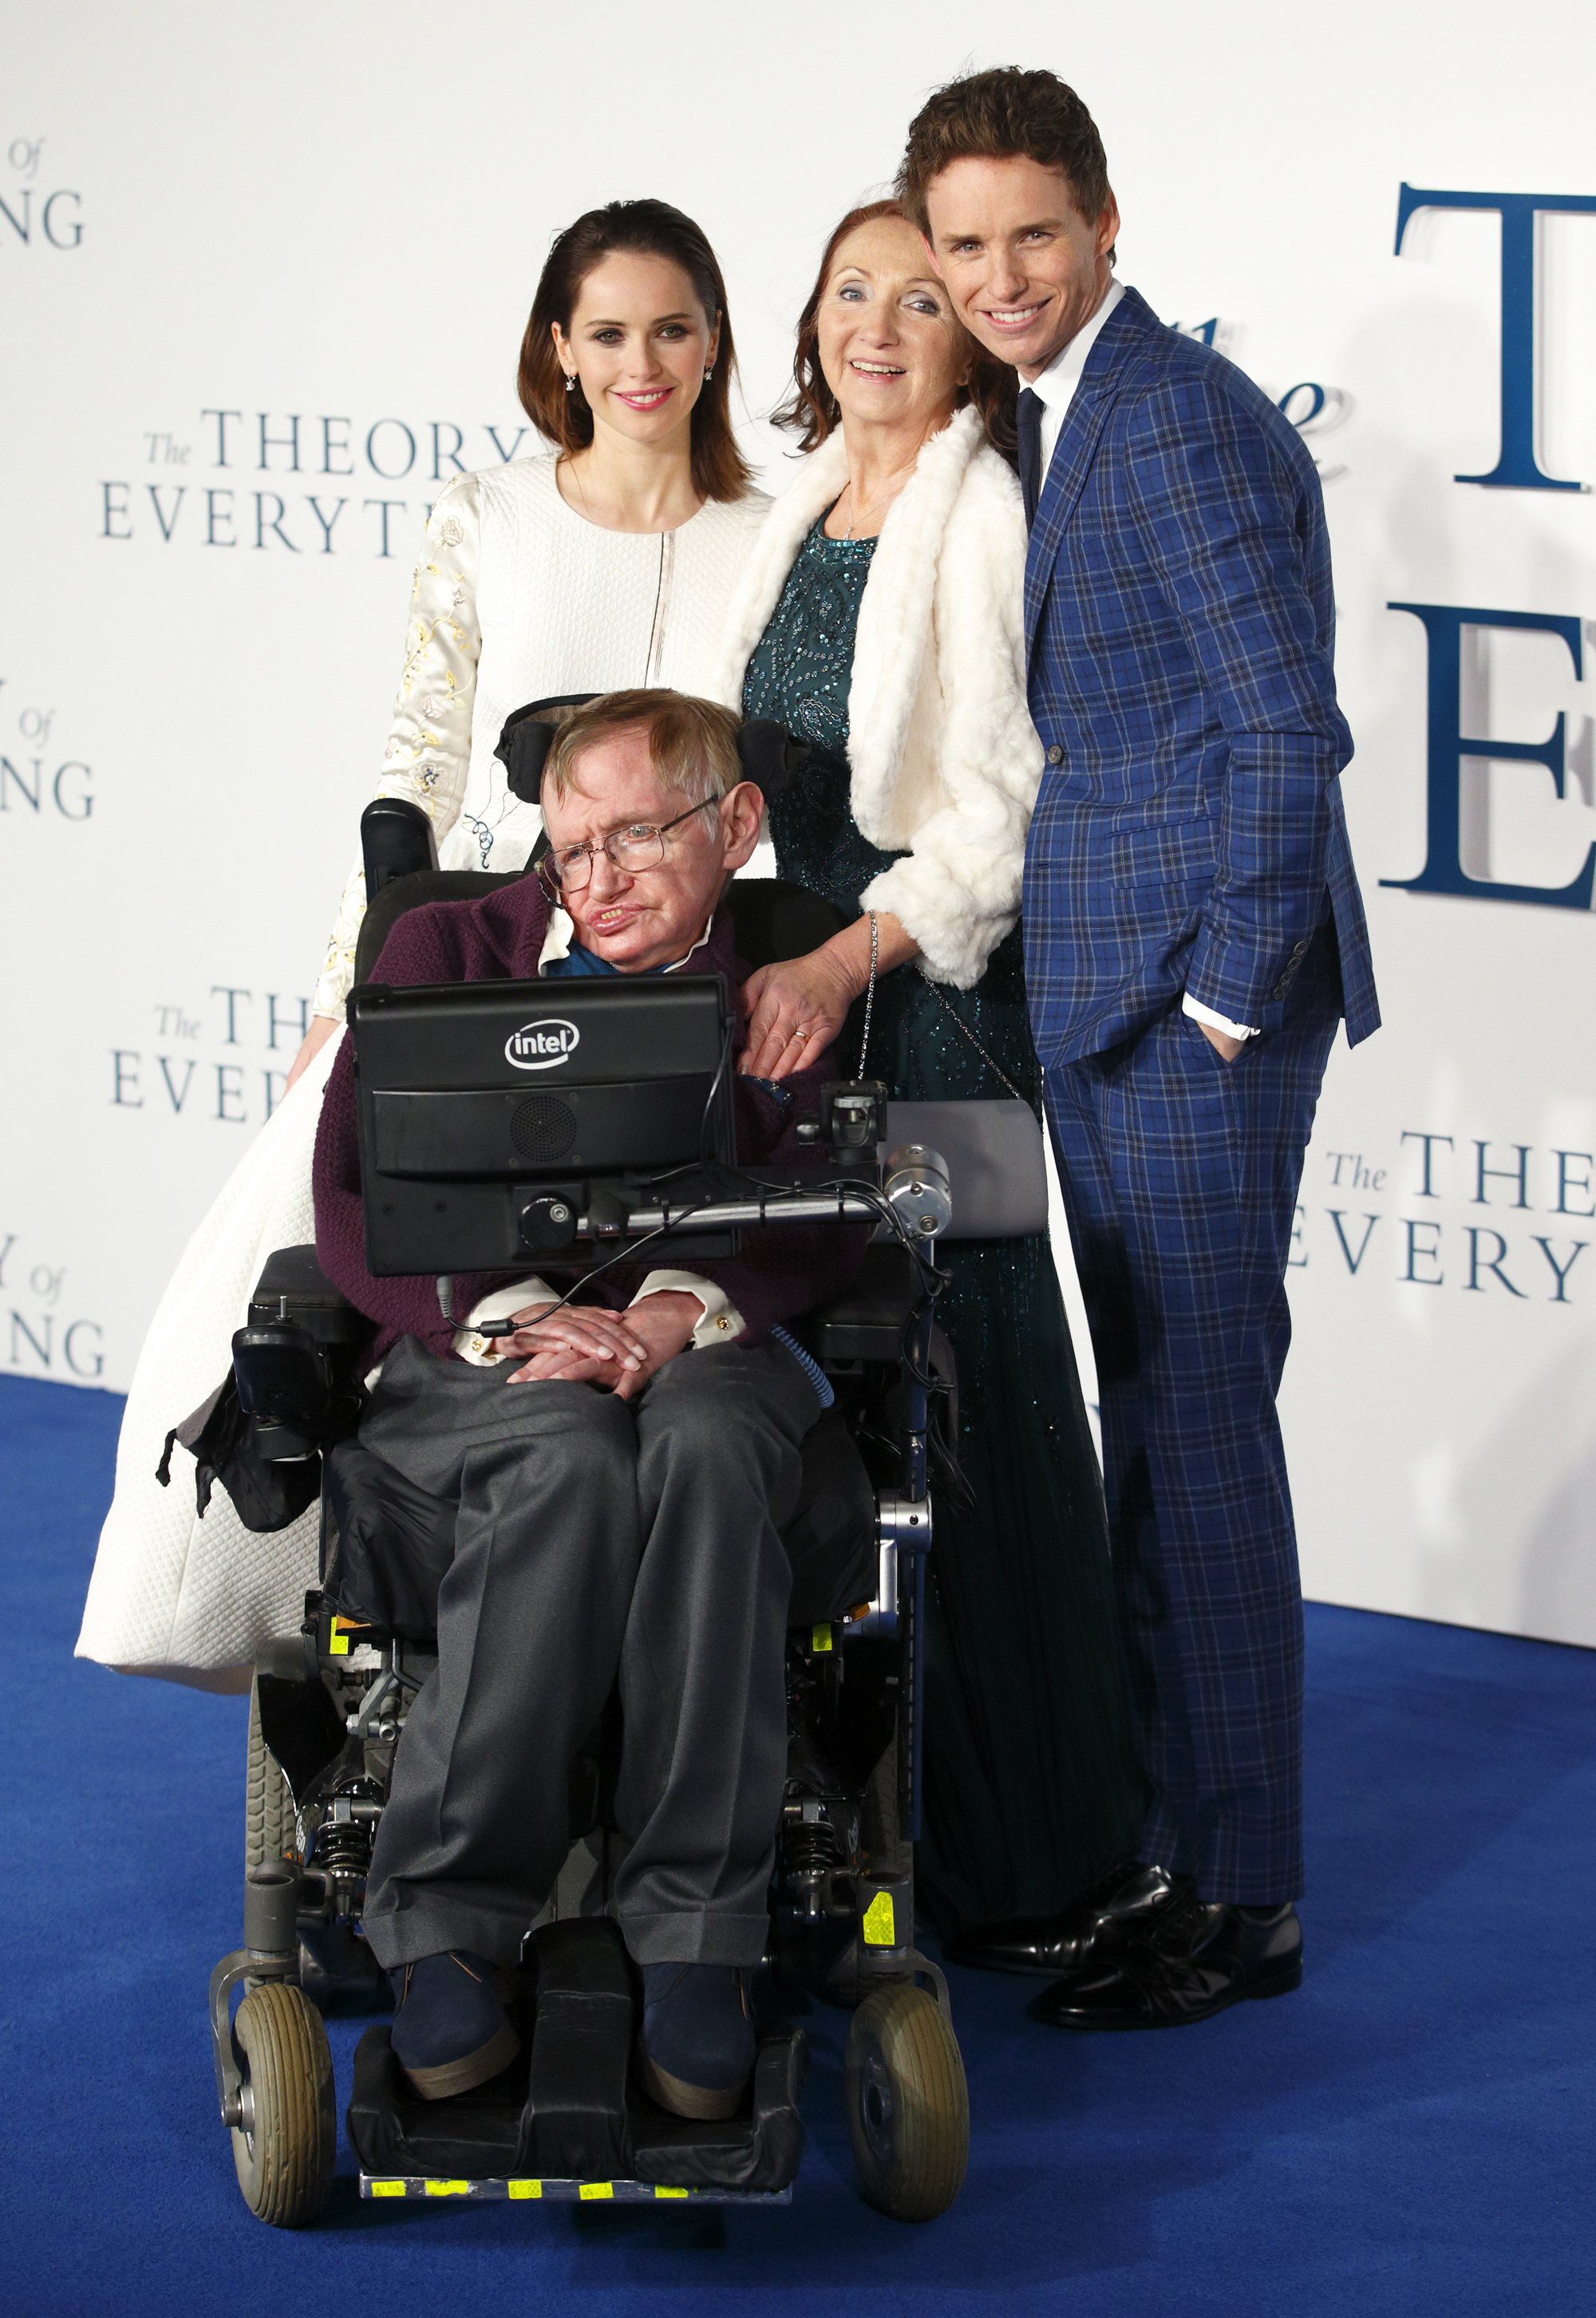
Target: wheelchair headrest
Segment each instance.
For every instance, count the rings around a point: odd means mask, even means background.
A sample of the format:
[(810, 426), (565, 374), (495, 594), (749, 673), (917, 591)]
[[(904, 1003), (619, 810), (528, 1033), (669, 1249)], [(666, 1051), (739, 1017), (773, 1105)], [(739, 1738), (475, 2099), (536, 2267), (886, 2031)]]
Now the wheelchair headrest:
[(769, 719), (748, 719), (741, 727), (737, 744), (745, 777), (762, 791), (767, 803), (796, 784), (807, 766), (810, 751), (808, 745), (797, 740), (783, 724)]
[(505, 765), (509, 789), (522, 802), (538, 804), (542, 776), (547, 755), (557, 730), (575, 711), (600, 696), (591, 693), (551, 697), (527, 704), (507, 718), (493, 753)]
[[(576, 710), (600, 696), (589, 694), (552, 697), (527, 704), (506, 720), (493, 754), (505, 765), (509, 789), (522, 802), (537, 804), (544, 768), (556, 732)], [(748, 719), (739, 730), (738, 749), (744, 777), (760, 787), (768, 802), (792, 786), (802, 776), (810, 754), (807, 745), (795, 739), (781, 723), (767, 719)]]

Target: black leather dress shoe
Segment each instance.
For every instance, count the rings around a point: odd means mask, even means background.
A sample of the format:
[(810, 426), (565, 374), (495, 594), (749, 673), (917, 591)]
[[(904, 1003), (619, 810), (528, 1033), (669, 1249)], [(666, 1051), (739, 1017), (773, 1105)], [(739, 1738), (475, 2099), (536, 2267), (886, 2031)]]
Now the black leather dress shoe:
[(1095, 1879), (1070, 1908), (1056, 1916), (1010, 1919), (954, 1936), (943, 1942), (944, 1953), (953, 1963), (982, 1969), (1047, 1976), (1081, 1970), (1134, 1931), (1144, 1929), (1182, 1897), (1195, 1892), (1190, 1880), (1133, 1859), (1119, 1861)]
[(1301, 1985), (1303, 1932), (1294, 1906), (1258, 1909), (1222, 1904), (1206, 1905), (1190, 1896), (1136, 1936), (1080, 1970), (1066, 1973), (1028, 2008), (1032, 2017), (1047, 2025), (1077, 2031), (1142, 2029), (1195, 2023), (1240, 2001), (1285, 1994)]

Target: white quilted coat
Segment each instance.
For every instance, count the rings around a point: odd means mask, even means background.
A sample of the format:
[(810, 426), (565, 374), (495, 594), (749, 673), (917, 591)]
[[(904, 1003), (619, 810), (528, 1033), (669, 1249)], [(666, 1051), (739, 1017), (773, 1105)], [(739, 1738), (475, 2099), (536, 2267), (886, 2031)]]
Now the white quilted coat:
[(284, 1530), (262, 1535), (245, 1529), (223, 1488), (215, 1488), (203, 1520), (195, 1517), (194, 1462), (180, 1447), (172, 1453), (170, 1486), (164, 1490), (154, 1478), (167, 1431), (203, 1401), (230, 1366), (232, 1333), (244, 1324), (250, 1292), (268, 1253), (315, 1239), (310, 1172), (323, 1091), (344, 1032), (339, 1029), (257, 1136), (188, 1243), (140, 1352), (120, 1433), (113, 1504), (104, 1525), (76, 1655), (221, 1692), (248, 1688), (252, 1657), (263, 1642), (298, 1631), (305, 1590), (316, 1583), (319, 1511), (313, 1506)]

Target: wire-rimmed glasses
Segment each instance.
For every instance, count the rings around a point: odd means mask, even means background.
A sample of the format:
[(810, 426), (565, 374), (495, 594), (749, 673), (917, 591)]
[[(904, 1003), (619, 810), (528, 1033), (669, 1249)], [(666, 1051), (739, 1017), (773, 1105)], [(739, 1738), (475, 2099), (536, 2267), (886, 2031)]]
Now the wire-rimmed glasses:
[(537, 862), (538, 875), (552, 900), (583, 890), (591, 879), (593, 854), (600, 849), (615, 868), (629, 876), (658, 866), (664, 858), (666, 835), (681, 823), (717, 804), (718, 799), (702, 800), (663, 824), (631, 823), (609, 834), (596, 845), (591, 840), (546, 852)]

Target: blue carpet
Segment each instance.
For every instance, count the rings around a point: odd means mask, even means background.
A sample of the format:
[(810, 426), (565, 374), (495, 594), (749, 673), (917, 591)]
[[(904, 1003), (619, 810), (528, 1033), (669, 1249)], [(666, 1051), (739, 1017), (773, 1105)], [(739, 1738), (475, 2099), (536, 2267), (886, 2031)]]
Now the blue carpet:
[[(203, 2004), (210, 1965), (239, 1936), (245, 1705), (117, 1676), (69, 1658), (111, 1472), (122, 1402), (111, 1396), (0, 1379), (0, 1493), (8, 1515), (3, 1566), (4, 1995), (0, 2023), (0, 2298), (19, 2314), (228, 2312), (247, 2308), (543, 2311), (580, 2300), (611, 2314), (715, 2305), (947, 2311), (982, 2300), (1005, 2311), (1255, 2314), (1564, 2313), (1591, 2305), (1596, 1880), (1596, 1654), (1324, 1608), (1309, 1618), (1311, 1892), (1303, 1991), (1183, 2033), (1080, 2040), (1037, 2030), (1023, 2016), (1027, 1983), (952, 1975), (974, 2121), (970, 2176), (952, 2214), (920, 2231), (888, 2224), (860, 2203), (840, 2117), (841, 2018), (810, 2015), (809, 2151), (790, 2211), (726, 2215), (518, 2206), (444, 2211), (358, 2204), (346, 2148), (333, 2207), (318, 2231), (295, 2237), (266, 2230), (241, 2206), (214, 2103)], [(359, 2023), (332, 2024), (342, 2107)]]

